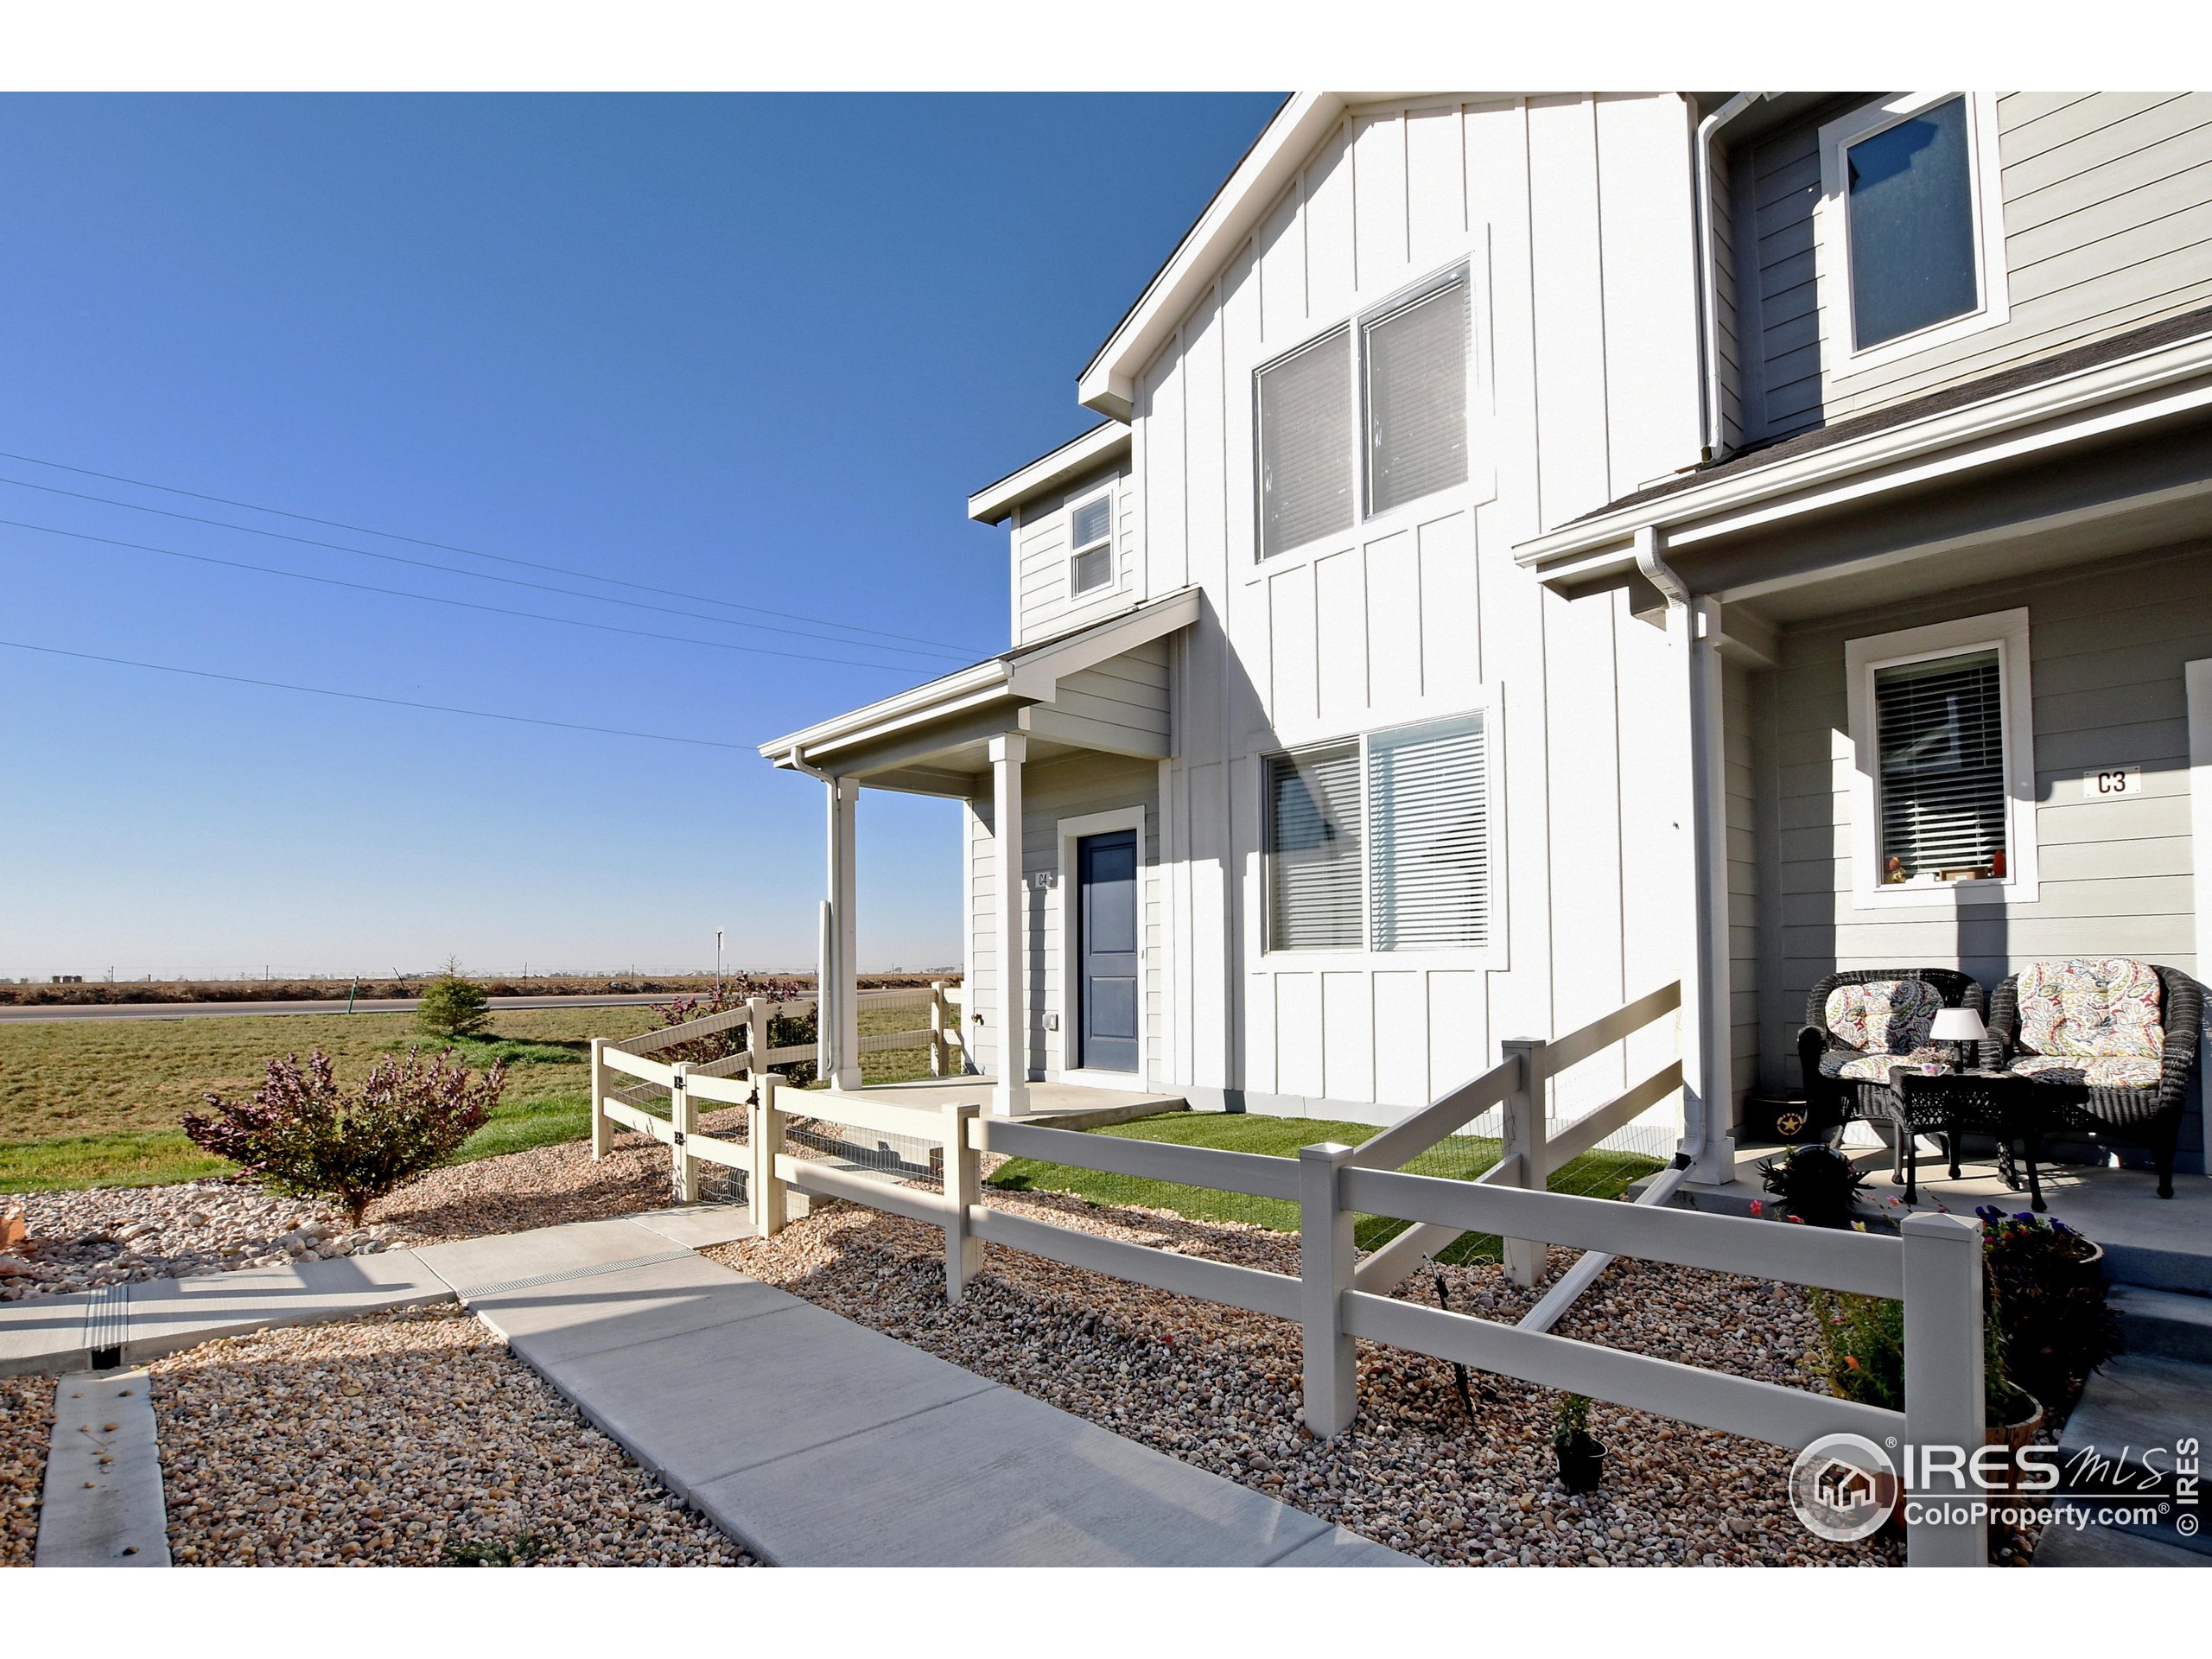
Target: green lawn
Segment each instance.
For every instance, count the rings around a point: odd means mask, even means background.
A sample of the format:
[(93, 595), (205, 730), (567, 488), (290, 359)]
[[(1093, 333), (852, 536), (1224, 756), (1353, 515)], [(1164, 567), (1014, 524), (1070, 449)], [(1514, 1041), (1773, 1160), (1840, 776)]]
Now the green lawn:
[[(1253, 1197), (1016, 1158), (993, 1173), (989, 1184), (1004, 1190), (1064, 1192), (1103, 1205), (1135, 1205), (1167, 1211), (1195, 1220), (1242, 1222), (1287, 1233), (1298, 1230), (1298, 1206), (1285, 1200)], [(1325, 1141), (1357, 1145), (1376, 1133), (1373, 1126), (1347, 1122), (1271, 1117), (1255, 1114), (1170, 1113), (1089, 1131), (1097, 1135), (1294, 1158), (1300, 1147)], [(1617, 1197), (1634, 1181), (1663, 1166), (1658, 1160), (1636, 1154), (1601, 1150), (1582, 1154), (1555, 1173), (1550, 1190), (1603, 1198)], [(1404, 1166), (1410, 1173), (1472, 1180), (1497, 1160), (1501, 1144), (1494, 1139), (1453, 1136)], [(1355, 1222), (1355, 1240), (1363, 1250), (1376, 1248), (1404, 1228), (1402, 1221), (1363, 1215)], [(1469, 1235), (1439, 1258), (1449, 1262), (1498, 1259), (1499, 1242), (1495, 1236)]]
[[(238, 1096), (257, 1088), (268, 1058), (321, 1048), (331, 1056), (342, 1079), (357, 1080), (379, 1058), (419, 1041), (406, 1014), (300, 1015), (35, 1022), (0, 1024), (0, 1192), (108, 1185), (156, 1185), (223, 1173), (231, 1166), (194, 1147), (175, 1126), (207, 1090)], [(615, 1007), (503, 1011), (495, 1034), (454, 1044), (460, 1062), (480, 1070), (504, 1058), (510, 1068), (507, 1090), (491, 1121), (462, 1149), (467, 1160), (575, 1138), (587, 1133), (588, 1039), (637, 1035), (659, 1023), (650, 1007)]]
[[(0, 1193), (103, 1185), (160, 1185), (229, 1173), (232, 1166), (200, 1151), (176, 1128), (184, 1111), (200, 1109), (207, 1090), (239, 1097), (259, 1086), (268, 1058), (319, 1048), (332, 1057), (341, 1080), (356, 1081), (380, 1058), (421, 1042), (409, 1014), (298, 1014), (111, 1020), (41, 1020), (0, 1024)], [(581, 1138), (588, 1133), (588, 1039), (631, 1037), (659, 1027), (659, 1016), (649, 1007), (500, 1010), (495, 1033), (453, 1044), (459, 1062), (480, 1071), (504, 1058), (510, 1075), (500, 1106), (457, 1155), (463, 1161)], [(925, 1049), (869, 1052), (862, 1061), (868, 1083), (928, 1075)], [(927, 1024), (925, 1007), (862, 1010), (862, 1032), (912, 1029)]]

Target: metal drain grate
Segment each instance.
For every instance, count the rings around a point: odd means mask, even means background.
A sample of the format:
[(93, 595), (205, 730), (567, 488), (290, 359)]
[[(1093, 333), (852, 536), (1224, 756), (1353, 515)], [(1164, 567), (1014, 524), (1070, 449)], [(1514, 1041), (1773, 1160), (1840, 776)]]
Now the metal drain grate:
[(457, 1287), (455, 1291), (464, 1300), (632, 1269), (688, 1258), (696, 1254), (689, 1249), (678, 1249), (631, 1259), (602, 1263), (478, 1286)]
[(86, 1307), (85, 1343), (90, 1355), (90, 1368), (96, 1370), (111, 1369), (120, 1366), (122, 1350), (128, 1339), (130, 1287), (128, 1281), (99, 1287), (91, 1293)]

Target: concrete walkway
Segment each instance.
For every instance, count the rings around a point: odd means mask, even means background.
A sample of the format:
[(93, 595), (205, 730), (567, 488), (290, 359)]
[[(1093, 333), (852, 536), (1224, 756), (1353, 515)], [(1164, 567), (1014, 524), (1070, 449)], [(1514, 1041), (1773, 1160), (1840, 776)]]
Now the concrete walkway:
[(607, 1221), (431, 1247), (419, 1255), (521, 1357), (657, 1477), (761, 1558), (778, 1564), (821, 1566), (1414, 1565), (1419, 1562), (696, 1256), (665, 1255), (660, 1236), (627, 1221)]

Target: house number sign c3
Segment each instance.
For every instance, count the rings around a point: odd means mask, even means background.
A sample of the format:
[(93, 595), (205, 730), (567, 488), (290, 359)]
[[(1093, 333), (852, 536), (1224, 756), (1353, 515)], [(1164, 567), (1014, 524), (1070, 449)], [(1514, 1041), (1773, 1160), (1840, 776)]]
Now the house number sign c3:
[(2127, 765), (2085, 772), (2082, 780), (2084, 798), (2094, 800), (2132, 798), (2144, 792), (2140, 765)]

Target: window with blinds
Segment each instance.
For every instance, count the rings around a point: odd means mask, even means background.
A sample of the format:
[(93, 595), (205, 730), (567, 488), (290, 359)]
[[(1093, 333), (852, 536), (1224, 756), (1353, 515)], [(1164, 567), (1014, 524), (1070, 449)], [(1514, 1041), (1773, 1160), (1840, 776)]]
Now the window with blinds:
[(1349, 329), (1339, 328), (1257, 372), (1262, 541), (1262, 558), (1350, 528), (1354, 516), (1354, 442)]
[(1363, 872), (1360, 856), (1361, 761), (1357, 746), (1348, 744), (1325, 750), (1269, 757), (1267, 761), (1267, 862), (1268, 949), (1358, 948), (1363, 929)]
[(1363, 326), (1368, 442), (1367, 511), (1376, 514), (1467, 481), (1467, 423), (1468, 286), (1462, 276)]
[(1114, 493), (1111, 488), (1076, 505), (1070, 514), (1070, 594), (1079, 594), (1109, 585), (1113, 576), (1111, 535)]
[(2000, 655), (1993, 647), (1875, 669), (1873, 693), (1878, 757), (1878, 854), (1884, 885), (2005, 876), (2007, 823)]
[(1476, 715), (1374, 735), (1369, 741), (1367, 798), (1372, 948), (1377, 950), (1483, 947), (1488, 944), (1490, 853), (1485, 734), (1481, 715)]

